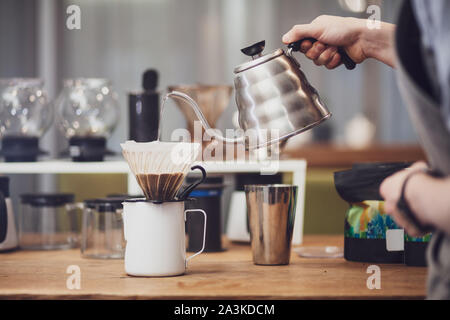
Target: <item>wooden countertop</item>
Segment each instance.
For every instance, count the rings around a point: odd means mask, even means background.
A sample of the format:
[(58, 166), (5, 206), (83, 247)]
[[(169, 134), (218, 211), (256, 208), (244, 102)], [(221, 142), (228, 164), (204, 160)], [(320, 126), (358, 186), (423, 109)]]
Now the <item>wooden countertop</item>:
[[(379, 298), (423, 299), (425, 294), (426, 268), (408, 267), (401, 265), (379, 265), (381, 269), (381, 290), (367, 290), (366, 282), (369, 275), (366, 271), (369, 264), (348, 262), (343, 259), (309, 259), (301, 258), (293, 251), (290, 266), (257, 266), (252, 263), (251, 251), (248, 245), (227, 244), (228, 250), (221, 253), (206, 253), (192, 260), (186, 274), (182, 276), (163, 278), (144, 278), (130, 277), (125, 274), (122, 260), (94, 260), (81, 258), (79, 250), (59, 251), (18, 251), (0, 254), (0, 299), (185, 299), (349, 299)], [(343, 236), (305, 236), (304, 246), (325, 245), (343, 245)], [(66, 271), (69, 265), (78, 265), (81, 270), (81, 290), (67, 290), (66, 282), (69, 275)]]
[(312, 144), (293, 150), (287, 150), (283, 152), (283, 158), (294, 159), (306, 159), (308, 163), (308, 167), (351, 167), (353, 163), (366, 162), (413, 162), (427, 159), (422, 149), (419, 145), (390, 144), (386, 145), (382, 144), (377, 144), (366, 148), (356, 149), (343, 146), (328, 144)]

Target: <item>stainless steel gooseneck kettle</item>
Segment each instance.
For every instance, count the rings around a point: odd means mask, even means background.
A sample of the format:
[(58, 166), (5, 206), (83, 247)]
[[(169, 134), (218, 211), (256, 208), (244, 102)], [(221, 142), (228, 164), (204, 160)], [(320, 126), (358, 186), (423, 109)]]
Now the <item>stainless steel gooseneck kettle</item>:
[[(289, 44), (287, 52), (282, 49), (278, 49), (270, 54), (262, 55), (265, 45), (265, 40), (240, 50), (245, 54), (253, 59), (234, 68), (235, 75), (234, 82), (236, 92), (235, 96), (239, 114), (239, 124), (246, 134), (237, 138), (226, 138), (212, 130), (194, 100), (184, 93), (173, 91), (167, 94), (165, 99), (172, 97), (184, 99), (192, 106), (202, 124), (209, 134), (226, 143), (245, 142), (246, 148), (251, 149), (263, 147), (280, 142), (314, 127), (329, 118), (331, 114), (320, 98), (317, 92), (310, 84), (301, 70), (300, 65), (291, 53), (300, 49), (301, 42), (305, 40), (316, 41), (308, 38)], [(346, 67), (351, 70), (355, 67), (355, 63), (350, 59), (343, 49), (339, 47), (339, 52)]]

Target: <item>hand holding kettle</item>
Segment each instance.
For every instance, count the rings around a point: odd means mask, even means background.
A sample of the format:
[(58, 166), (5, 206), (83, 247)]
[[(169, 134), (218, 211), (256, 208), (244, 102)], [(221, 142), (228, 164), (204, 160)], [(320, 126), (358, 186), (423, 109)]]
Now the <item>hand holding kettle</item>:
[(394, 34), (395, 26), (391, 24), (382, 22), (379, 29), (370, 29), (367, 24), (367, 20), (354, 18), (322, 15), (313, 20), (310, 24), (295, 25), (283, 37), (283, 43), (290, 44), (302, 40), (299, 49), (318, 66), (323, 65), (329, 69), (333, 69), (339, 66), (343, 62), (347, 65), (346, 61), (343, 61), (343, 55), (345, 55), (355, 63), (358, 64), (369, 58), (373, 58), (394, 67), (395, 63), (394, 38)]

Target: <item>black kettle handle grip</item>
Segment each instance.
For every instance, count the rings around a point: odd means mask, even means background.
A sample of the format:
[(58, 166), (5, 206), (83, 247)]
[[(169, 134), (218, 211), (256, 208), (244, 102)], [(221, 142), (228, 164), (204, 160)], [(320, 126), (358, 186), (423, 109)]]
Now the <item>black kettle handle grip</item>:
[[(342, 63), (343, 63), (348, 70), (352, 70), (356, 68), (356, 63), (350, 58), (346, 52), (342, 47), (338, 47), (338, 53), (340, 54)], [(311, 38), (305, 38), (298, 41), (289, 44), (288, 47), (289, 48), (294, 51), (299, 51), (301, 47), (302, 42), (306, 40), (311, 42), (312, 43), (318, 42), (317, 41), (317, 39)]]
[(0, 191), (0, 244), (4, 241), (5, 241), (7, 233), (7, 228), (8, 222), (7, 209), (6, 202), (4, 194)]
[(202, 172), (202, 176), (201, 178), (185, 188), (180, 194), (178, 197), (179, 200), (185, 200), (194, 189), (199, 185), (205, 181), (207, 176), (206, 171), (202, 166), (198, 165), (191, 167), (191, 170), (199, 170)]

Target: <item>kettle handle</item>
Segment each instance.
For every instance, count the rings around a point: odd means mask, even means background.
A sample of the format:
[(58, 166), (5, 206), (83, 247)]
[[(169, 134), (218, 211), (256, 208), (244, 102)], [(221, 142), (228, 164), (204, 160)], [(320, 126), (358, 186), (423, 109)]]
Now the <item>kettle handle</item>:
[[(342, 47), (338, 47), (338, 53), (340, 54), (342, 63), (343, 63), (348, 70), (352, 70), (356, 68), (356, 63), (350, 58), (346, 52)], [(317, 39), (311, 38), (305, 38), (298, 41), (288, 44), (288, 48), (295, 52), (300, 50), (302, 42), (306, 40), (310, 41), (313, 43), (317, 42)]]
[(5, 241), (7, 234), (8, 216), (6, 203), (4, 194), (0, 191), (0, 244), (4, 241)]

